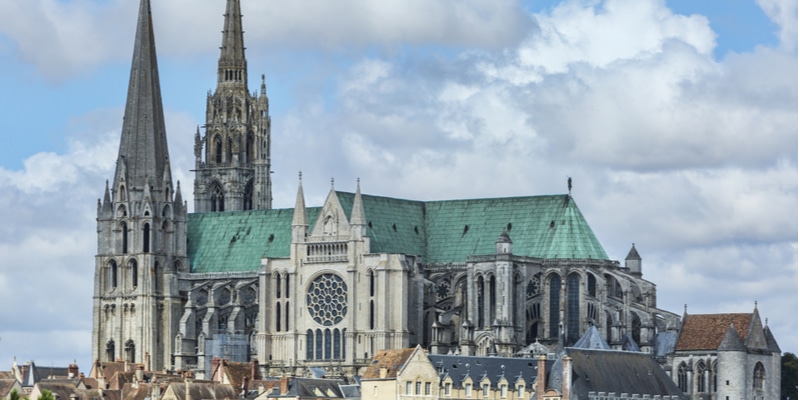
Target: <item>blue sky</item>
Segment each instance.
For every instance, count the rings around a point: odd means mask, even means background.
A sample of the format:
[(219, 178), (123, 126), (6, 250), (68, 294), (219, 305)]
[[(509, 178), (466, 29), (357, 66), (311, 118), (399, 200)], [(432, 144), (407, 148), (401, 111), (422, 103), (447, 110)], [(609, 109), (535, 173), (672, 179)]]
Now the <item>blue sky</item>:
[[(622, 259), (634, 241), (644, 260), (645, 277), (659, 286), (659, 306), (679, 314), (686, 303), (690, 313), (750, 312), (756, 299), (784, 351), (797, 352), (797, 1), (785, 0), (440, 1), (408, 0), (318, 2), (299, 0), (291, 3), (242, 0), (251, 91), (266, 73), (273, 123), (274, 198), (277, 207), (292, 207), (298, 171), (303, 170), (308, 203), (321, 204), (332, 174), (341, 190), (353, 190), (358, 177), (365, 192), (401, 198), (436, 199), (563, 193), (567, 176), (573, 176), (575, 198), (610, 257)], [(0, 327), (0, 364), (16, 357), (48, 364), (64, 364), (74, 359), (88, 367), (91, 314), (91, 289), (95, 248), (94, 206), (113, 170), (127, 86), (137, 2), (121, 0), (0, 0), (0, 89), (0, 109), (6, 123), (0, 163), (0, 303), (14, 305), (0, 312), (0, 320), (18, 322)], [(214, 87), (224, 1), (172, 0), (153, 4), (160, 71), (174, 177), (182, 182), (185, 197), (190, 197), (193, 133), (203, 120), (206, 92)]]

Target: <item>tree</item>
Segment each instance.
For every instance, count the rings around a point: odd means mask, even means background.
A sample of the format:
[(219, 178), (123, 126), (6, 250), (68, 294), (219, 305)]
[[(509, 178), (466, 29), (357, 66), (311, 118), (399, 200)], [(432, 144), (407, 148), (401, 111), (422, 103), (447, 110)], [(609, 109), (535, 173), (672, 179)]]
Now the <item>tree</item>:
[(43, 389), (37, 400), (55, 400), (55, 398), (54, 394), (50, 391), (46, 389)]
[(10, 393), (8, 399), (11, 400), (22, 400), (22, 399), (17, 389), (15, 387)]
[(798, 400), (798, 357), (792, 353), (787, 352), (782, 355), (781, 360), (782, 364), (781, 369), (781, 400)]

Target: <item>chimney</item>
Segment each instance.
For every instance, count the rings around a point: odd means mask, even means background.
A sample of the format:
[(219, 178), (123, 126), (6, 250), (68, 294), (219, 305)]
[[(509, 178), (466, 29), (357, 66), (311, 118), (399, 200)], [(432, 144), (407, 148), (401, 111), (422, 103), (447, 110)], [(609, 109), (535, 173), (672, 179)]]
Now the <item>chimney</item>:
[(380, 379), (384, 379), (387, 377), (388, 373), (388, 369), (383, 367), (379, 369)]
[(144, 382), (144, 366), (142, 365), (137, 365), (135, 373), (135, 377), (137, 382), (140, 383)]
[(79, 369), (77, 363), (73, 363), (68, 365), (68, 376), (70, 379), (75, 378), (77, 377), (79, 373)]
[(251, 374), (250, 379), (254, 381), (260, 379), (260, 376), (258, 366), (258, 360), (254, 358), (251, 361)]
[(570, 392), (572, 377), (572, 359), (565, 354), (562, 359), (563, 370), (562, 371), (562, 387), (561, 396), (562, 400), (570, 400)]
[(289, 378), (285, 376), (281, 378), (280, 383), (280, 390), (281, 390), (280, 394), (285, 394), (288, 392), (289, 382)]
[(543, 398), (545, 390), (546, 368), (546, 355), (539, 355), (537, 358), (537, 375), (536, 400), (540, 400)]

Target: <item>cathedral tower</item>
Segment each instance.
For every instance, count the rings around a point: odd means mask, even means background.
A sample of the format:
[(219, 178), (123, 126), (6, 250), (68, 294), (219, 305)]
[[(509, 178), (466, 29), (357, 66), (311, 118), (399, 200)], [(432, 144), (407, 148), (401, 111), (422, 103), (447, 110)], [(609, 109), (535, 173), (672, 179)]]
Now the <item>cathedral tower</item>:
[(239, 0), (227, 0), (221, 51), (218, 63), (218, 80), (216, 90), (208, 95), (206, 116), (205, 135), (201, 136), (199, 127), (195, 137), (195, 212), (204, 212), (265, 209), (271, 209), (270, 142), (271, 120), (269, 116), (269, 104), (263, 75), (259, 94), (248, 92), (247, 64), (243, 39), (242, 18)]
[(160, 89), (156, 52), (149, 0), (141, 0), (127, 98), (115, 175), (111, 188), (107, 182), (102, 202), (98, 200), (97, 230), (98, 234), (93, 303), (92, 358), (105, 361), (123, 360), (143, 364), (151, 370), (171, 365), (171, 344), (165, 339), (174, 336), (181, 310), (181, 302), (177, 292), (177, 273), (187, 266), (186, 239), (186, 209), (178, 186), (173, 188)]

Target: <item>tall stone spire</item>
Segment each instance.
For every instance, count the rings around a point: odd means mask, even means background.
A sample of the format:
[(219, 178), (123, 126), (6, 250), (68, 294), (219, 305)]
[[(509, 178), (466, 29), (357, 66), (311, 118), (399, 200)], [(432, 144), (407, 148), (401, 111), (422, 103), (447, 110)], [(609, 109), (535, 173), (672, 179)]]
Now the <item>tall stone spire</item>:
[(240, 0), (228, 0), (227, 2), (220, 56), (218, 66), (218, 88), (223, 85), (230, 86), (239, 86), (247, 88), (247, 62), (245, 56), (245, 50), (243, 37), (242, 18), (240, 4)]
[[(143, 189), (148, 176), (153, 177), (152, 182), (160, 185), (159, 179), (169, 173), (167, 140), (164, 120), (152, 19), (149, 0), (142, 0), (140, 4), (130, 77), (118, 158), (113, 187), (115, 191), (119, 190), (122, 181), (126, 181), (128, 190), (138, 191)], [(163, 188), (153, 188), (160, 192)]]
[[(151, 11), (150, 0), (140, 0), (130, 77), (116, 169), (110, 197), (106, 186), (103, 205), (98, 211), (97, 222), (98, 246), (95, 262), (93, 306), (92, 358), (106, 360), (124, 359), (128, 362), (144, 364), (147, 370), (158, 370), (172, 364), (174, 338), (177, 334), (182, 308), (182, 298), (178, 290), (176, 273), (189, 264), (186, 249), (186, 213), (180, 193), (174, 194), (168, 152)], [(114, 313), (108, 310), (121, 310)]]

